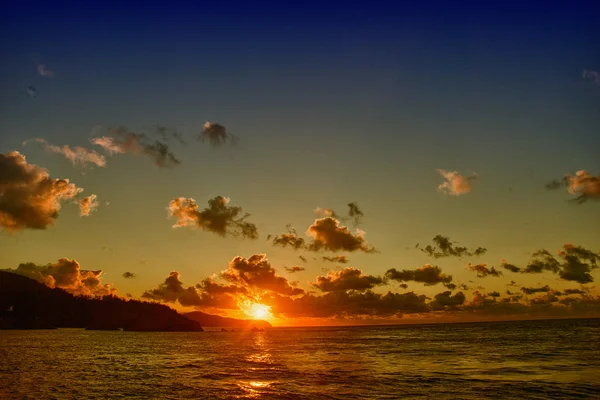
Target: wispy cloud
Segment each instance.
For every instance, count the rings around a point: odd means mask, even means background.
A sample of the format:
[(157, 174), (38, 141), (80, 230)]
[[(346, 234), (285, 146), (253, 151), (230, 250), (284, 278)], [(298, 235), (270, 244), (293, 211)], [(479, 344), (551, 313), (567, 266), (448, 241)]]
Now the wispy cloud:
[(238, 140), (237, 138), (227, 131), (227, 129), (222, 125), (218, 123), (210, 122), (206, 122), (203, 126), (202, 131), (198, 139), (202, 141), (207, 141), (214, 147), (218, 147), (223, 145), (227, 143), (235, 144)]
[(106, 167), (106, 158), (94, 150), (77, 146), (71, 147), (67, 145), (59, 146), (49, 144), (44, 138), (36, 138), (34, 139), (23, 142), (24, 145), (31, 141), (38, 143), (47, 151), (61, 155), (70, 161), (75, 165), (82, 165), (93, 164), (99, 167)]
[(94, 194), (91, 195), (83, 198), (79, 201), (80, 215), (81, 216), (89, 216), (92, 212), (96, 210), (99, 205), (99, 203), (97, 200), (97, 196)]

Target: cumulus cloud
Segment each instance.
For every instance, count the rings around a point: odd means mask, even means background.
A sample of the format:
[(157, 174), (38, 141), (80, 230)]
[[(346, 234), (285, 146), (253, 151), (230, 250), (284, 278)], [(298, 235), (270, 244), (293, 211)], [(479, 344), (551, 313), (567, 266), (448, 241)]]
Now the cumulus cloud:
[(305, 268), (301, 266), (294, 266), (290, 267), (285, 267), (285, 270), (290, 273), (300, 272), (305, 271)]
[(110, 154), (123, 154), (127, 153), (137, 155), (142, 154), (147, 156), (152, 159), (155, 165), (159, 167), (172, 167), (180, 164), (181, 162), (172, 152), (167, 144), (158, 140), (149, 140), (146, 134), (133, 132), (124, 127), (109, 129), (110, 136), (104, 136), (91, 138), (90, 142), (101, 147)]
[(287, 279), (276, 274), (275, 270), (271, 265), (265, 254), (255, 254), (247, 259), (240, 256), (235, 257), (229, 264), (228, 269), (220, 273), (224, 279), (238, 286), (260, 289), (269, 291), (283, 295), (292, 296), (298, 295), (304, 293), (302, 289), (292, 286)]
[(128, 279), (132, 279), (136, 277), (136, 274), (131, 272), (124, 272), (122, 275), (123, 278)]
[(586, 80), (588, 80), (599, 86), (600, 86), (600, 72), (591, 70), (584, 70), (582, 74), (582, 78)]
[(431, 286), (440, 283), (447, 285), (453, 285), (452, 282), (453, 277), (442, 272), (442, 270), (437, 266), (433, 266), (429, 264), (426, 264), (421, 267), (411, 270), (405, 270), (399, 271), (394, 268), (388, 270), (385, 274), (385, 278), (399, 282), (406, 282), (411, 281), (423, 283), (426, 286)]
[(92, 212), (96, 210), (99, 205), (98, 201), (97, 200), (97, 196), (94, 194), (91, 195), (83, 198), (79, 200), (80, 216), (89, 216)]
[(224, 237), (228, 235), (235, 236), (242, 236), (251, 239), (258, 239), (258, 233), (256, 225), (245, 220), (251, 215), (244, 212), (240, 206), (228, 206), (229, 199), (222, 196), (218, 196), (208, 201), (208, 207), (199, 212), (199, 207), (194, 199), (181, 197), (175, 199), (170, 202), (167, 208), (170, 217), (174, 217), (178, 220), (173, 227), (175, 228), (188, 226), (201, 228)]
[(453, 256), (458, 258), (465, 256), (471, 257), (474, 256), (481, 256), (487, 252), (486, 248), (479, 247), (470, 250), (466, 247), (460, 246), (455, 246), (448, 237), (437, 234), (433, 239), (434, 245), (428, 245), (420, 250), (435, 259), (440, 258)]
[(310, 284), (323, 292), (344, 291), (350, 290), (363, 291), (368, 289), (372, 289), (377, 286), (384, 284), (384, 279), (378, 276), (363, 274), (362, 270), (351, 267), (335, 271), (331, 271), (325, 276), (317, 276), (316, 281)]
[(49, 78), (53, 78), (54, 77), (54, 73), (52, 70), (48, 69), (46, 65), (44, 64), (38, 64), (37, 67), (37, 71), (39, 75), (45, 77)]
[(443, 176), (446, 181), (438, 186), (439, 190), (447, 194), (457, 196), (471, 192), (472, 188), (471, 181), (477, 178), (474, 176), (466, 177), (461, 175), (456, 171), (448, 171), (441, 169), (437, 169), (438, 173)]
[(112, 288), (110, 284), (102, 284), (101, 281), (102, 270), (82, 270), (80, 265), (77, 261), (66, 258), (61, 258), (57, 262), (44, 265), (40, 265), (33, 263), (22, 263), (15, 269), (8, 269), (7, 271), (25, 276), (45, 284), (50, 287), (58, 287), (76, 295), (101, 296), (108, 295), (116, 293), (116, 289)]
[(198, 139), (202, 141), (208, 141), (214, 147), (218, 147), (229, 142), (230, 143), (235, 144), (238, 139), (230, 133), (227, 130), (224, 126), (218, 123), (207, 122), (203, 126), (202, 131)]
[(351, 221), (355, 227), (359, 225), (364, 215), (357, 202), (352, 202), (347, 204), (348, 208), (348, 212), (346, 216), (341, 215), (336, 213), (333, 209), (329, 208), (318, 207), (313, 211), (317, 216), (321, 218), (326, 217), (330, 217), (344, 223)]
[(477, 277), (481, 278), (489, 276), (493, 276), (498, 277), (502, 276), (504, 274), (500, 271), (495, 269), (495, 267), (488, 268), (486, 264), (480, 264), (472, 265), (470, 262), (467, 266), (469, 270), (477, 272)]
[[(40, 144), (47, 151), (61, 155), (68, 160), (71, 161), (73, 165), (80, 165), (85, 166), (88, 164), (93, 164), (99, 167), (106, 167), (106, 158), (102, 155), (93, 150), (77, 146), (71, 147), (67, 145), (59, 146), (49, 144), (44, 138), (36, 138), (31, 140), (32, 141)], [(26, 145), (30, 141), (25, 141), (22, 145)]]
[(27, 228), (32, 229), (44, 229), (53, 223), (58, 217), (62, 201), (71, 200), (77, 197), (83, 190), (72, 183), (67, 179), (52, 179), (46, 170), (33, 164), (29, 164), (24, 156), (16, 151), (4, 154), (0, 154), (0, 226), (9, 231), (15, 231)]
[(298, 237), (296, 231), (288, 227), (288, 232), (274, 237), (272, 242), (274, 246), (286, 247), (290, 247), (297, 250), (302, 249), (312, 251), (319, 251), (323, 250), (335, 252), (342, 251), (362, 251), (366, 253), (373, 253), (377, 251), (374, 247), (368, 244), (364, 237), (365, 232), (359, 229), (354, 234), (349, 230), (347, 226), (341, 226), (338, 220), (332, 217), (325, 217), (317, 220), (307, 229), (306, 234), (313, 239), (306, 241), (304, 238)]
[(343, 256), (330, 256), (332, 257), (327, 256), (323, 256), (321, 260), (331, 262), (345, 264), (349, 262), (349, 259), (345, 256), (341, 255)]
[(453, 296), (451, 291), (445, 291), (441, 293), (436, 294), (434, 300), (429, 304), (433, 311), (450, 310), (458, 310), (460, 306), (464, 304), (466, 297), (463, 292), (459, 292), (454, 295)]

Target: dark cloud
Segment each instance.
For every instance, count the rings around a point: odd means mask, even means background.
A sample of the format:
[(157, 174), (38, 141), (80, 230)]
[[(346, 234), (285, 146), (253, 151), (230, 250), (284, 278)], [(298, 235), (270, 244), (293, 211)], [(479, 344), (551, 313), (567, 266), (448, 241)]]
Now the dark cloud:
[(367, 316), (388, 317), (399, 317), (405, 314), (428, 313), (430, 309), (426, 302), (426, 295), (417, 295), (413, 292), (404, 293), (402, 294), (389, 292), (385, 295), (368, 290), (364, 292), (352, 291), (338, 291), (328, 292), (318, 296), (309, 293), (293, 298), (274, 294), (265, 296), (261, 300), (263, 304), (271, 306), (271, 310), (274, 315), (289, 317), (318, 317), (316, 318)]
[(304, 291), (291, 285), (286, 278), (277, 275), (275, 269), (272, 267), (265, 254), (256, 254), (247, 259), (240, 256), (235, 257), (229, 264), (229, 268), (220, 274), (224, 279), (239, 286), (261, 289), (288, 296), (294, 296), (304, 293)]
[(504, 262), (501, 265), (501, 267), (511, 272), (516, 273), (520, 272), (520, 268), (515, 265)]
[(434, 300), (429, 304), (433, 311), (450, 310), (457, 310), (459, 306), (463, 305), (466, 299), (466, 297), (463, 292), (459, 292), (454, 295), (451, 295), (452, 291), (445, 291), (441, 293), (436, 294)]
[(582, 295), (586, 293), (584, 290), (578, 289), (565, 289), (563, 292), (564, 295), (581, 294), (583, 294)]
[(323, 292), (342, 291), (353, 290), (360, 291), (364, 291), (368, 289), (372, 289), (377, 286), (384, 284), (384, 279), (378, 276), (363, 274), (362, 270), (350, 267), (335, 271), (331, 271), (325, 276), (317, 276), (316, 281), (310, 284)]
[(35, 87), (31, 85), (29, 87), (28, 85), (27, 92), (28, 96), (32, 98), (36, 96), (37, 95), (37, 91)]
[(355, 227), (359, 225), (364, 215), (357, 202), (352, 202), (347, 204), (348, 208), (348, 212), (346, 216), (341, 215), (336, 213), (333, 209), (317, 207), (314, 211), (315, 214), (321, 218), (326, 217), (330, 217), (344, 223), (351, 221)]
[(399, 271), (394, 268), (387, 270), (384, 276), (388, 279), (400, 282), (404, 282), (413, 281), (422, 283), (427, 286), (435, 285), (439, 283), (446, 284), (451, 284), (453, 279), (451, 275), (444, 274), (438, 266), (434, 266), (427, 264), (413, 270), (406, 270)]
[(67, 179), (52, 179), (46, 170), (35, 165), (27, 163), (26, 158), (18, 152), (14, 151), (4, 154), (0, 154), (0, 226), (9, 231), (15, 231), (27, 228), (32, 229), (44, 229), (53, 223), (58, 217), (62, 201), (75, 199), (83, 190), (72, 183)]
[(203, 126), (202, 131), (198, 139), (202, 141), (208, 141), (214, 147), (218, 147), (224, 144), (229, 143), (235, 144), (238, 140), (237, 138), (227, 131), (227, 129), (222, 125), (218, 123), (206, 122)]
[(331, 262), (345, 264), (349, 262), (348, 258), (345, 256), (330, 256), (332, 257), (327, 256), (323, 256), (321, 260)]
[(194, 199), (181, 197), (175, 199), (170, 202), (168, 207), (169, 215), (176, 218), (177, 222), (173, 227), (182, 227), (189, 226), (198, 227), (210, 232), (223, 236), (242, 236), (251, 239), (258, 239), (258, 233), (256, 225), (244, 220), (251, 215), (243, 212), (242, 207), (234, 206), (228, 206), (229, 199), (222, 196), (218, 196), (208, 201), (209, 207), (202, 211), (198, 211), (198, 206)]
[(175, 140), (184, 145), (187, 144), (183, 137), (183, 134), (178, 131), (178, 130), (157, 124), (154, 127), (154, 129), (161, 138), (162, 140), (166, 141)]
[(104, 136), (91, 138), (90, 142), (101, 147), (110, 154), (123, 154), (127, 153), (136, 155), (141, 154), (145, 155), (152, 159), (155, 165), (159, 167), (172, 167), (180, 164), (181, 162), (170, 150), (167, 144), (158, 140), (150, 140), (146, 134), (133, 132), (124, 127), (109, 129), (110, 136)]
[(305, 271), (305, 268), (302, 266), (294, 266), (290, 267), (285, 267), (285, 270), (290, 273), (300, 272)]
[(132, 279), (136, 277), (136, 274), (131, 272), (124, 272), (122, 275), (123, 278), (128, 279)]
[(466, 264), (469, 270), (477, 272), (477, 277), (481, 278), (489, 276), (493, 276), (498, 277), (502, 276), (504, 274), (502, 272), (495, 269), (495, 267), (488, 268), (486, 264), (479, 264), (473, 265), (469, 263), (470, 264)]
[(487, 249), (481, 247), (471, 250), (465, 247), (459, 246), (455, 246), (448, 237), (437, 234), (433, 239), (434, 245), (428, 245), (424, 248), (421, 249), (421, 251), (436, 259), (439, 258), (454, 256), (454, 257), (473, 256), (479, 256), (486, 253)]
[(15, 269), (7, 269), (7, 271), (28, 277), (37, 281), (45, 284), (50, 287), (59, 287), (73, 294), (79, 295), (96, 296), (102, 296), (116, 293), (116, 289), (112, 288), (110, 284), (102, 284), (101, 281), (102, 270), (82, 270), (80, 265), (77, 261), (66, 258), (61, 258), (57, 262), (44, 265), (40, 265), (32, 263), (22, 263)]
[(524, 294), (530, 295), (536, 293), (546, 293), (552, 291), (552, 290), (547, 284), (546, 286), (540, 287), (534, 288), (536, 287), (522, 287), (521, 290)]
[(497, 291), (493, 291), (488, 293), (487, 292), (487, 296), (494, 297), (499, 297), (502, 295)]
[(273, 245), (283, 247), (290, 247), (296, 250), (301, 249), (306, 249), (306, 241), (302, 238), (299, 237), (292, 233), (285, 233), (280, 235), (275, 236), (272, 241)]
[(353, 222), (354, 226), (358, 226), (359, 225), (364, 214), (356, 202), (352, 202), (347, 205), (349, 207), (348, 216)]
[(298, 256), (298, 257), (301, 261), (306, 262), (308, 261), (307, 258), (301, 255)]

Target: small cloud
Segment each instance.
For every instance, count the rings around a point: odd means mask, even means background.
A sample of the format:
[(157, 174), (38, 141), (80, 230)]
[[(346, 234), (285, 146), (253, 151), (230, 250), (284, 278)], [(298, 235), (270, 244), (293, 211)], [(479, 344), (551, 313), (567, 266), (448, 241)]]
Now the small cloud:
[(471, 192), (472, 188), (471, 181), (477, 178), (474, 176), (466, 177), (461, 175), (456, 171), (448, 171), (441, 169), (436, 170), (447, 180), (438, 186), (439, 190), (447, 194), (457, 196)]
[(301, 271), (305, 271), (305, 268), (301, 266), (293, 266), (291, 267), (285, 267), (285, 270), (290, 273), (301, 272)]
[(495, 269), (495, 267), (488, 268), (486, 264), (479, 264), (473, 265), (470, 263), (468, 263), (467, 266), (469, 270), (477, 272), (477, 277), (481, 278), (489, 276), (493, 276), (498, 277), (502, 276), (504, 274), (502, 272)]
[(99, 205), (98, 200), (97, 202), (97, 197), (94, 193), (92, 195), (85, 197), (80, 200), (79, 199), (80, 216), (88, 216), (95, 210), (96, 210)]
[(310, 284), (324, 292), (345, 291), (350, 290), (363, 291), (374, 288), (376, 286), (384, 284), (384, 279), (378, 276), (363, 274), (362, 270), (351, 267), (335, 271), (331, 271), (325, 276), (318, 276), (315, 283), (314, 281)]
[(521, 290), (524, 294), (530, 295), (536, 293), (546, 293), (551, 291), (552, 289), (547, 285), (545, 286), (536, 288), (534, 287), (522, 287)]
[(28, 96), (33, 98), (34, 97), (36, 96), (37, 92), (36, 88), (34, 86), (30, 85), (29, 87), (28, 85), (27, 92)]
[(308, 261), (307, 258), (301, 255), (298, 256), (298, 257), (301, 261), (306, 262)]
[(45, 64), (38, 64), (37, 67), (37, 71), (39, 75), (45, 77), (49, 78), (53, 78), (54, 76), (54, 72), (46, 67)]
[(323, 256), (321, 260), (331, 262), (345, 264), (349, 262), (349, 259), (345, 256), (334, 256), (330, 257), (326, 256)]
[(452, 243), (449, 238), (438, 234), (433, 238), (434, 246), (428, 245), (420, 250), (433, 258), (440, 258), (453, 256), (459, 258), (465, 256), (471, 257), (474, 256), (480, 256), (486, 253), (488, 249), (480, 247), (470, 250), (466, 247), (460, 246), (455, 246), (453, 241)]
[(600, 86), (600, 72), (591, 70), (584, 70), (582, 74), (582, 78), (586, 80), (590, 81), (599, 86)]
[(167, 208), (170, 217), (174, 217), (178, 220), (172, 228), (184, 227), (188, 226), (201, 228), (207, 231), (223, 236), (229, 235), (234, 236), (242, 236), (251, 239), (258, 239), (258, 233), (256, 225), (244, 220), (251, 215), (243, 212), (242, 207), (234, 206), (228, 206), (229, 199), (222, 196), (218, 196), (208, 201), (209, 207), (199, 212), (197, 202), (192, 198), (186, 198), (180, 197), (175, 199), (170, 202)]
[(406, 270), (399, 271), (394, 268), (387, 270), (384, 276), (388, 279), (400, 282), (406, 282), (411, 281), (423, 283), (426, 286), (431, 286), (439, 283), (446, 284), (451, 284), (453, 277), (442, 272), (442, 270), (437, 266), (433, 266), (429, 264), (426, 264), (421, 267), (411, 270)]
[(136, 277), (136, 274), (131, 272), (124, 272), (122, 275), (123, 278), (128, 279), (132, 279)]
[(349, 209), (348, 214), (349, 218), (351, 218), (355, 227), (359, 225), (364, 214), (356, 202), (352, 202), (348, 204)]
[(204, 141), (208, 140), (213, 147), (218, 147), (228, 142), (233, 144), (237, 142), (237, 138), (227, 131), (224, 126), (218, 123), (206, 122), (203, 126), (202, 132), (198, 138), (199, 140)]

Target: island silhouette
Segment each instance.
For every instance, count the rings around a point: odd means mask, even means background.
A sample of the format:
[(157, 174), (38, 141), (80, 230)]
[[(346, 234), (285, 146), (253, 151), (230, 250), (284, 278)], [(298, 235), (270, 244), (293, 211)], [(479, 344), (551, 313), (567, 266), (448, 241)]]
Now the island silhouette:
[(72, 294), (60, 288), (51, 288), (42, 283), (20, 275), (0, 270), (0, 329), (36, 329), (81, 328), (93, 330), (156, 331), (174, 332), (179, 331), (203, 331), (203, 327), (219, 327), (249, 329), (255, 327), (262, 328), (272, 326), (265, 321), (228, 318), (197, 311), (185, 314), (181, 314), (166, 305), (155, 302), (126, 299), (113, 295), (93, 297)]

